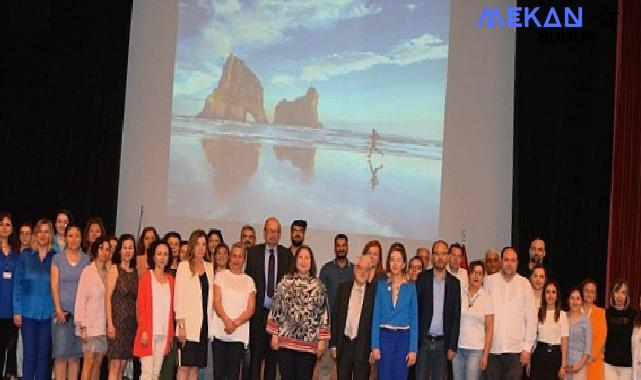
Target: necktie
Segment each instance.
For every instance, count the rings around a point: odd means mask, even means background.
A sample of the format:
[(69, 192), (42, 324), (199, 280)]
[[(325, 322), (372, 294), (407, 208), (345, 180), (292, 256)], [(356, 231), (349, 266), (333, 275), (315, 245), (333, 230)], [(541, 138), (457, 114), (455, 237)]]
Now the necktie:
[(274, 294), (275, 276), (275, 260), (274, 249), (270, 247), (269, 251), (268, 268), (267, 291), (267, 296), (271, 298)]

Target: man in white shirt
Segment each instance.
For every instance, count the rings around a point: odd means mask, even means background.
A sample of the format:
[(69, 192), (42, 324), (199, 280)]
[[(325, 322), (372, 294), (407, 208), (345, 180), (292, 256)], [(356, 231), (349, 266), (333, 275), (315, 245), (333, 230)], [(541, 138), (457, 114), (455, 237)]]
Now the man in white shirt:
[(493, 338), (488, 367), (486, 373), (488, 380), (520, 380), (522, 373), (522, 368), (528, 365), (530, 361), (531, 351), (536, 339), (537, 321), (537, 313), (534, 301), (534, 295), (530, 284), (527, 279), (516, 273), (518, 265), (518, 255), (516, 249), (512, 247), (505, 247), (501, 252), (501, 271), (486, 278), (485, 287), (491, 296), (494, 309), (494, 325)]
[(462, 246), (458, 243), (453, 243), (449, 249), (449, 261), (447, 267), (447, 271), (459, 280), (460, 282), (461, 289), (467, 289), (468, 285), (468, 275), (467, 270), (461, 267), (461, 263), (463, 259), (463, 250)]

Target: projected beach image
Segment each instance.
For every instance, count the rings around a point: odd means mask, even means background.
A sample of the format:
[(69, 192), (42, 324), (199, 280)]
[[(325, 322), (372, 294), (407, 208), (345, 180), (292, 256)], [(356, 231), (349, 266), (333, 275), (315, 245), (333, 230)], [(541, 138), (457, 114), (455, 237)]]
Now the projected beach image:
[(432, 238), (438, 230), (444, 109), (447, 70), (449, 5), (447, 1), (358, 1), (354, 0), (250, 1), (180, 1), (174, 81), (168, 185), (168, 210), (171, 215), (259, 224), (267, 215), (276, 215), (287, 223), (294, 219), (307, 219), (310, 228), (359, 234), (422, 239)]

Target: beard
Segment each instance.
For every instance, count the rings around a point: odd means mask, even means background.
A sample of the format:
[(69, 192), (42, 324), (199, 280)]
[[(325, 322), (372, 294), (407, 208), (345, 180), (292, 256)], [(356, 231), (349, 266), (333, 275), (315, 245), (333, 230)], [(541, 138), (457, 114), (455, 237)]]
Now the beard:
[(304, 239), (305, 238), (293, 237), (292, 236), (291, 242), (293, 247), (297, 248), (303, 245)]
[(347, 251), (336, 251), (335, 253), (336, 257), (342, 259), (346, 257), (347, 255)]

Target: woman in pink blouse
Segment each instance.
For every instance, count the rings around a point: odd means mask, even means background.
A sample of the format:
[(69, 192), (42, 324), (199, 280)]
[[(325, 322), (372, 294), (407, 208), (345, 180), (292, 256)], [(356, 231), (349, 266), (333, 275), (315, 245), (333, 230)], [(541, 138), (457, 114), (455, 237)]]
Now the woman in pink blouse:
[(105, 303), (105, 286), (107, 271), (106, 265), (110, 255), (110, 246), (108, 238), (101, 236), (95, 240), (91, 247), (92, 262), (83, 270), (79, 281), (74, 312), (76, 328), (76, 335), (80, 336), (83, 343), (83, 355), (84, 361), (80, 380), (98, 379), (100, 375), (100, 369), (103, 358), (107, 350)]

